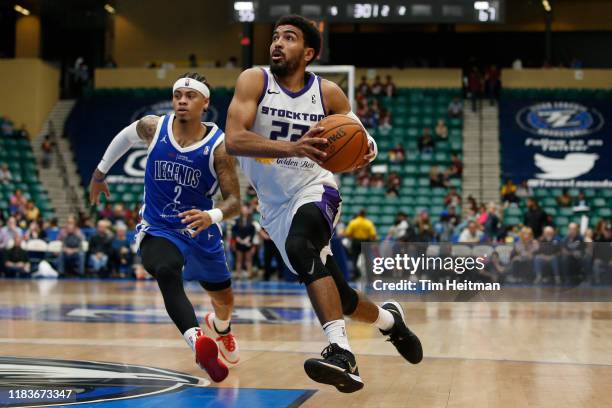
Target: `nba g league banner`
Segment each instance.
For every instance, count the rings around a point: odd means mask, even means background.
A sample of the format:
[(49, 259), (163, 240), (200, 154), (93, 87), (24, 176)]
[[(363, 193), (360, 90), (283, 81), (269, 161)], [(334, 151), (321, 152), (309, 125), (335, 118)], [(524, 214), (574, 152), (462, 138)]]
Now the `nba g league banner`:
[(570, 188), (612, 188), (612, 106), (609, 102), (583, 100), (579, 101), (557, 100), (512, 100), (502, 100), (500, 107), (500, 133), (503, 177), (512, 179), (516, 182), (527, 180), (531, 187)]
[[(172, 112), (172, 94), (169, 88), (167, 98), (153, 97), (144, 97), (132, 95), (106, 96), (97, 95), (92, 97), (79, 100), (66, 123), (66, 133), (71, 139), (79, 172), (83, 183), (88, 184), (91, 175), (102, 156), (106, 148), (116, 134), (132, 122), (147, 115), (164, 115)], [(107, 179), (111, 183), (143, 183), (147, 151), (146, 146), (142, 144), (134, 147), (121, 159), (112, 168)], [(227, 111), (232, 95), (227, 93), (215, 95), (213, 90), (209, 107), (202, 120), (217, 123), (224, 130)]]

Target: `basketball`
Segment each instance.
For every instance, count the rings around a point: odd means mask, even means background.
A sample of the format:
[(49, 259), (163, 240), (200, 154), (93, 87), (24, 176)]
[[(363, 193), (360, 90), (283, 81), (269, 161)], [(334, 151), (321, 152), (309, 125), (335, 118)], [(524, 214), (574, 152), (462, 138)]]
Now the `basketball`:
[(320, 166), (334, 173), (339, 173), (352, 171), (362, 163), (364, 157), (368, 151), (368, 141), (365, 130), (361, 124), (345, 115), (338, 114), (328, 116), (319, 122), (318, 126), (326, 128), (319, 137), (326, 138), (328, 142), (327, 146), (323, 149), (327, 154), (326, 158)]

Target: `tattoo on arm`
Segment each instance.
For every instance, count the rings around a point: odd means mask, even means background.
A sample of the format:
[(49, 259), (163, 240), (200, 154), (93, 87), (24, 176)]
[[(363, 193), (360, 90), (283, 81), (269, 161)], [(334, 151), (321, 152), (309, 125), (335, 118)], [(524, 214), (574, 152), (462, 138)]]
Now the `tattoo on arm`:
[(155, 134), (158, 122), (160, 118), (154, 115), (147, 115), (138, 121), (137, 126), (137, 132), (140, 139), (144, 141), (147, 145), (151, 144)]
[(235, 159), (227, 153), (224, 141), (214, 150), (214, 165), (223, 199), (222, 201), (216, 203), (216, 207), (222, 211), (225, 219), (232, 218), (238, 216), (240, 212), (240, 189), (238, 176), (236, 170)]

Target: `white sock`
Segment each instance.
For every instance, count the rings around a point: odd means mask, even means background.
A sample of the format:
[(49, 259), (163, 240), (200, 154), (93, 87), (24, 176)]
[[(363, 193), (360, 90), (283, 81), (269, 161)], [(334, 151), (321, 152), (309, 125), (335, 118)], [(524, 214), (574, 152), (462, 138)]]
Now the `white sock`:
[(213, 325), (217, 333), (220, 334), (224, 332), (229, 328), (230, 322), (231, 319), (225, 320), (221, 320), (217, 318), (217, 317), (215, 313), (213, 320)]
[(192, 350), (193, 351), (195, 352), (195, 345), (198, 334), (201, 330), (201, 328), (199, 327), (195, 327), (188, 329), (183, 335), (185, 340)]
[(330, 343), (334, 343), (338, 344), (342, 348), (352, 352), (352, 351), (348, 342), (348, 337), (346, 332), (345, 321), (343, 320), (334, 320), (324, 324), (323, 329)]
[(374, 323), (375, 326), (382, 330), (386, 331), (390, 330), (393, 326), (395, 322), (393, 315), (391, 312), (378, 306), (379, 314), (377, 319)]

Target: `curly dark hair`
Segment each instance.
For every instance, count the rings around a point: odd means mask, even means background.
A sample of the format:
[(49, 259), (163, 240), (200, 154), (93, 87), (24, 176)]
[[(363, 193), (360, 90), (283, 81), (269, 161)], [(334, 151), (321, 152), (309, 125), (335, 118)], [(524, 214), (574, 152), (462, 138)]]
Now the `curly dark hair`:
[(307, 19), (299, 15), (288, 15), (280, 18), (275, 24), (274, 29), (282, 25), (291, 25), (300, 29), (303, 34), (305, 47), (314, 49), (314, 57), (309, 63), (313, 62), (319, 56), (322, 41), (320, 32), (313, 21)]

